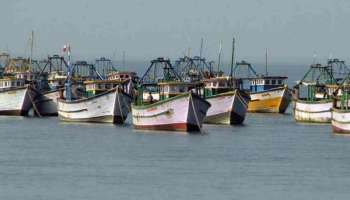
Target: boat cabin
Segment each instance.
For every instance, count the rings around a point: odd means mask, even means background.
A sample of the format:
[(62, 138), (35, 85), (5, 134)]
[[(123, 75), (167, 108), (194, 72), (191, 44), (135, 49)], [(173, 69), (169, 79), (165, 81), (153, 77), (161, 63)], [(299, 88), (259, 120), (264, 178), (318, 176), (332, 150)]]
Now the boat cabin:
[(17, 79), (14, 77), (5, 77), (1, 79), (0, 80), (0, 90), (12, 89), (13, 88), (21, 87), (25, 86), (25, 80), (23, 79)]
[(268, 90), (280, 87), (284, 87), (286, 84), (287, 77), (277, 76), (265, 76), (263, 77), (259, 77), (250, 79), (250, 91), (253, 92), (259, 92)]
[(52, 89), (56, 89), (62, 87), (65, 83), (65, 81), (67, 77), (63, 71), (53, 71), (49, 73), (48, 78), (48, 83), (50, 88)]
[(158, 83), (159, 87), (160, 95), (160, 100), (166, 99), (169, 98), (176, 96), (185, 92), (187, 92), (194, 88), (194, 84), (186, 82), (182, 82), (174, 81), (172, 82), (162, 82)]
[(162, 100), (177, 96), (186, 92), (192, 91), (197, 94), (201, 92), (200, 91), (201, 83), (192, 83), (176, 81), (170, 81), (168, 82), (160, 82), (157, 84), (145, 84), (139, 89), (139, 93), (142, 93), (142, 103), (153, 103)]
[(102, 93), (118, 86), (122, 86), (125, 92), (127, 86), (126, 86), (125, 82), (124, 82), (117, 80), (92, 80), (90, 81), (86, 81), (84, 82), (86, 93), (88, 97), (94, 96)]
[(38, 80), (39, 78), (39, 73), (37, 73), (29, 71), (24, 71), (22, 72), (16, 72), (12, 73), (14, 74), (16, 79), (22, 79), (27, 81), (31, 81)]
[(122, 81), (131, 80), (135, 80), (135, 79), (137, 76), (138, 75), (134, 72), (112, 72), (108, 74), (107, 77), (108, 80), (117, 80)]
[(239, 87), (241, 80), (239, 79), (232, 79), (231, 77), (227, 76), (221, 76), (223, 77), (218, 77), (206, 79), (203, 80), (204, 86), (204, 94), (206, 97), (215, 95), (226, 92), (231, 91), (236, 88), (240, 88)]

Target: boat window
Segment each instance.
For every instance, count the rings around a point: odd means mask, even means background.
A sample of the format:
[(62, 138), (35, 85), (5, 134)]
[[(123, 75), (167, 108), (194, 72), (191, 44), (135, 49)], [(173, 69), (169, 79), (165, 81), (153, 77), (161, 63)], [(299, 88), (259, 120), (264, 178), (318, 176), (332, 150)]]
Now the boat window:
[(219, 85), (220, 87), (224, 87), (225, 85), (225, 83), (221, 81), (220, 80)]
[(111, 87), (110, 88), (111, 85), (110, 84), (106, 84), (105, 88), (106, 86), (106, 89), (110, 89)]
[(17, 86), (20, 86), (20, 82), (18, 80), (17, 82)]
[(272, 80), (272, 85), (275, 85), (276, 84), (276, 80)]
[(278, 84), (281, 85), (282, 84), (282, 80), (278, 80)]
[(270, 80), (265, 80), (266, 85), (269, 85), (270, 84)]

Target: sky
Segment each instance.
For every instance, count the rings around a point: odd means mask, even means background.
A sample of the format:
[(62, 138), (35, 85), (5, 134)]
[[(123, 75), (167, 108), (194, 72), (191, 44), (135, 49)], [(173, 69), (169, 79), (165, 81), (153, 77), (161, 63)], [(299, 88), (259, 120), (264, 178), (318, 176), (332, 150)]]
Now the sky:
[(265, 50), (268, 49), (269, 61), (274, 62), (310, 63), (316, 60), (322, 62), (331, 57), (337, 57), (344, 60), (350, 61), (349, 41), (350, 33), (350, 1), (346, 0), (170, 0), (58, 0), (1, 0), (0, 12), (1, 26), (0, 49), (4, 50), (8, 49), (12, 55), (21, 56), (29, 55), (29, 47), (28, 43), (30, 32), (34, 29), (35, 37), (34, 56), (41, 57), (59, 53), (64, 43), (70, 43), (74, 57), (86, 59), (104, 56), (116, 59), (121, 59), (123, 50), (126, 52), (126, 58), (132, 60), (150, 60), (157, 57), (177, 58), (186, 54), (199, 55), (201, 38), (204, 39), (203, 55), (209, 59), (217, 60), (221, 40), (222, 42), (222, 60), (229, 62), (231, 55), (232, 37), (236, 38), (235, 58), (239, 60), (243, 59), (253, 62), (263, 62), (265, 58)]

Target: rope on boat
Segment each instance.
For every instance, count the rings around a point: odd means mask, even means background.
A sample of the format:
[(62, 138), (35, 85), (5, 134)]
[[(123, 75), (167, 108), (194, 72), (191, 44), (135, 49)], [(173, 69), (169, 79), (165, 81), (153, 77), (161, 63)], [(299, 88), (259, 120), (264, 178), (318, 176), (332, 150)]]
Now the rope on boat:
[(31, 86), (29, 86), (28, 89), (28, 93), (27, 93), (32, 104), (33, 108), (35, 112), (38, 116), (39, 117), (41, 118), (42, 116), (36, 106), (36, 103), (35, 103), (33, 98), (32, 97), (30, 93), (31, 89)]
[(196, 121), (196, 122), (200, 132), (201, 134), (203, 132), (201, 126), (196, 112), (195, 107), (193, 102), (192, 93), (190, 93), (190, 100), (195, 117)]

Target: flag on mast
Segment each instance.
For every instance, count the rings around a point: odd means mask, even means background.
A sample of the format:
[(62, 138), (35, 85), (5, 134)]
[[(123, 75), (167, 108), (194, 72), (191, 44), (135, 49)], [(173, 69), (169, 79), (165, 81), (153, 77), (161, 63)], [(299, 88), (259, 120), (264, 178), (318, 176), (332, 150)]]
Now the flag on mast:
[(63, 53), (67, 53), (68, 55), (69, 56), (71, 52), (71, 49), (69, 44), (68, 43), (64, 45), (63, 48)]

